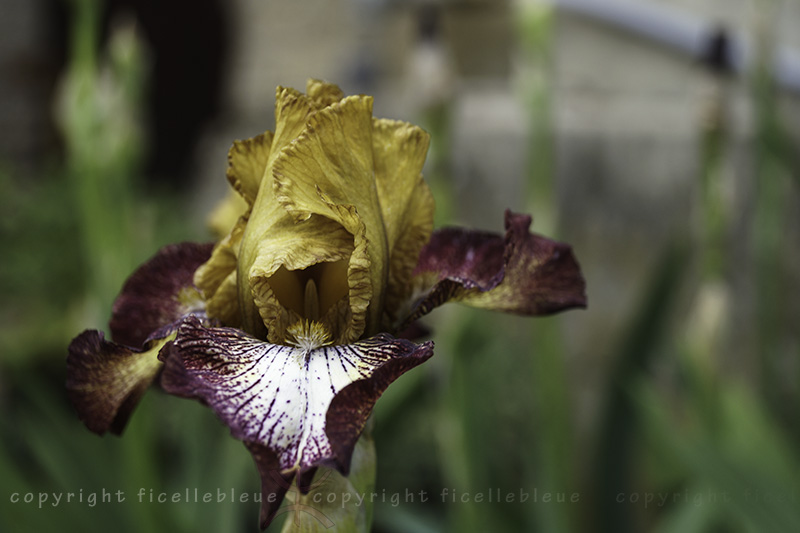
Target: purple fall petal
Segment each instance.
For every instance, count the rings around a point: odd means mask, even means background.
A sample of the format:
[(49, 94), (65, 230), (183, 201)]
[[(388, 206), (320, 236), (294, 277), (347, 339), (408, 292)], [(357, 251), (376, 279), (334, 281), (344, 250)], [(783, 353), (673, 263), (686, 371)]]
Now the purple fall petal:
[(433, 283), (424, 297), (418, 301), (406, 323), (417, 319), (450, 299), (478, 307), (526, 315), (545, 315), (572, 308), (586, 306), (585, 283), (570, 246), (529, 232), (532, 217), (507, 211), (505, 217), (506, 233), (504, 237), (490, 232), (465, 230), (460, 228), (447, 228), (436, 231), (422, 252), (414, 276), (431, 278)]
[(100, 434), (110, 431), (120, 435), (134, 408), (161, 368), (157, 355), (163, 343), (155, 341), (149, 343), (142, 352), (105, 340), (102, 331), (87, 330), (73, 340), (68, 349), (66, 386), (68, 395), (80, 418), (91, 431)]
[[(309, 349), (265, 343), (233, 328), (204, 327), (196, 317), (188, 317), (179, 328), (176, 340), (161, 354), (166, 363), (161, 378), (162, 388), (171, 394), (197, 399), (209, 406), (230, 429), (233, 436), (243, 441), (250, 449), (269, 450), (275, 457), (274, 468), (261, 470), (276, 470), (285, 476), (298, 474), (301, 491), (307, 489), (315, 467), (322, 465), (334, 467), (344, 474), (348, 471), (353, 450), (375, 402), (388, 385), (405, 372), (428, 359), (433, 353), (432, 342), (419, 345), (383, 334), (348, 345), (330, 345)], [(275, 509), (264, 511), (268, 517)]]
[(82, 421), (93, 431), (101, 434), (107, 431), (120, 434), (140, 398), (162, 367), (157, 354), (185, 315), (203, 312), (203, 304), (193, 284), (194, 270), (209, 257), (213, 246), (209, 244), (182, 243), (162, 248), (156, 255), (137, 269), (126, 282), (114, 305), (110, 328), (115, 342), (106, 340), (102, 332), (87, 330), (73, 340), (68, 349), (66, 383), (68, 394)]
[(193, 278), (195, 270), (210, 257), (214, 244), (181, 243), (167, 246), (161, 249), (149, 260), (138, 268), (127, 280), (114, 304), (109, 325), (114, 341), (131, 347), (140, 347), (149, 339), (166, 337), (169, 332), (159, 330), (176, 322), (186, 315), (203, 309), (199, 294), (195, 297)]

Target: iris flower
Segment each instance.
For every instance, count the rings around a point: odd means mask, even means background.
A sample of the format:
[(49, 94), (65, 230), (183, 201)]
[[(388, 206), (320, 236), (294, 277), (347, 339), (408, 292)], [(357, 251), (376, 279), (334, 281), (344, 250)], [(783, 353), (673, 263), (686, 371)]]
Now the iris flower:
[(262, 480), (261, 526), (268, 526), (292, 480), (304, 491), (318, 466), (332, 467), (346, 476), (354, 447), (378, 398), (393, 380), (433, 356), (433, 342), (416, 343), (401, 337), (414, 329), (415, 321), (446, 301), (528, 315), (547, 314), (585, 305), (584, 282), (569, 246), (529, 233), (530, 217), (506, 212), (506, 235), (452, 228), (433, 231), (434, 201), (421, 173), (429, 141), (428, 133), (411, 124), (373, 117), (371, 96), (345, 96), (337, 86), (311, 79), (305, 94), (279, 86), (275, 99), (276, 130), (234, 144), (229, 153), (228, 181), (241, 198), (241, 214), (227, 235), (214, 245), (185, 243), (165, 247), (129, 277), (113, 307), (109, 341), (100, 331), (86, 330), (69, 345), (67, 389), (80, 417), (91, 431), (120, 433), (144, 391), (156, 380), (166, 392), (197, 400), (210, 407), (252, 454)]

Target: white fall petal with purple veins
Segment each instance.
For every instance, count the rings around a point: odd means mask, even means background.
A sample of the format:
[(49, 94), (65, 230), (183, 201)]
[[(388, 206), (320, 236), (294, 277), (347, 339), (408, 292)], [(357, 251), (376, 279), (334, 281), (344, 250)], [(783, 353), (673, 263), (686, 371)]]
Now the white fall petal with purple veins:
[(182, 326), (183, 331), (192, 330), (190, 334), (179, 336), (175, 346), (182, 358), (185, 372), (182, 384), (166, 381), (167, 387), (180, 393), (202, 398), (231, 429), (232, 434), (243, 441), (259, 443), (276, 452), (282, 470), (294, 470), (311, 467), (332, 456), (333, 452), (326, 430), (326, 415), (334, 397), (353, 382), (370, 378), (383, 364), (399, 355), (397, 341), (385, 334), (349, 345), (316, 346), (302, 343), (302, 347), (270, 344), (249, 336), (233, 328), (205, 328), (193, 321)]

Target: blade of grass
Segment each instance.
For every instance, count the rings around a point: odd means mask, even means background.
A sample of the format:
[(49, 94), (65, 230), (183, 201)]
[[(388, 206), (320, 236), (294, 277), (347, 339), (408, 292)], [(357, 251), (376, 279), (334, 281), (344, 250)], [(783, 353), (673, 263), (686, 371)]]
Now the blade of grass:
[(594, 522), (596, 530), (614, 533), (634, 532), (638, 529), (626, 507), (619, 505), (615, 499), (618, 494), (631, 494), (633, 449), (638, 419), (627, 387), (640, 376), (660, 345), (688, 260), (687, 251), (682, 247), (674, 244), (665, 253), (644, 296), (642, 303), (638, 306), (631, 324), (623, 336), (616, 362), (611, 375), (594, 464), (592, 495), (594, 503)]

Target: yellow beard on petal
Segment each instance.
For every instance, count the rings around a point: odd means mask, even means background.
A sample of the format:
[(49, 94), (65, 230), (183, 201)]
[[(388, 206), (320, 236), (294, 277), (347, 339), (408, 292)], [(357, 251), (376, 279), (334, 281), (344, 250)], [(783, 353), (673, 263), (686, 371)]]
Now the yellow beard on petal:
[(305, 320), (300, 320), (287, 328), (287, 332), (290, 336), (287, 343), (296, 347), (307, 353), (323, 346), (331, 344), (331, 335), (327, 328), (320, 322)]

